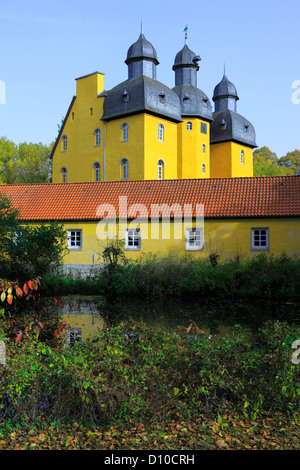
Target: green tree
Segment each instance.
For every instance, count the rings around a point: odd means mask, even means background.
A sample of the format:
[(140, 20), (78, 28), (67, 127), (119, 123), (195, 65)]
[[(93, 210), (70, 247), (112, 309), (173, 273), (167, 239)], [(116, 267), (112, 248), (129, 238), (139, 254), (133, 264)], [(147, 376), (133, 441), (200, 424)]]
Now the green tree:
[(52, 267), (56, 266), (61, 263), (63, 258), (68, 251), (66, 246), (67, 236), (66, 230), (64, 226), (55, 221), (46, 224), (32, 225), (22, 223), (19, 217), (19, 211), (13, 205), (10, 199), (4, 195), (0, 195), (0, 252), (1, 276), (11, 277), (26, 276), (27, 274), (39, 276), (45, 274)]
[(293, 173), (291, 169), (282, 165), (279, 165), (279, 160), (276, 153), (272, 152), (268, 147), (264, 146), (264, 147), (257, 149), (253, 152), (253, 162), (254, 176), (279, 176), (292, 175)]
[(16, 182), (15, 163), (17, 159), (18, 149), (16, 145), (11, 141), (9, 141), (5, 136), (0, 139), (0, 183), (8, 184), (12, 184)]
[(296, 175), (300, 175), (300, 151), (296, 149), (294, 150), (295, 151), (289, 152), (284, 156), (279, 159), (278, 164), (280, 168), (283, 168), (288, 170), (292, 172), (292, 174)]
[(37, 144), (24, 142), (24, 143), (19, 144), (18, 153), (18, 157), (15, 164), (17, 174), (16, 183), (46, 183), (50, 181), (51, 167), (51, 162), (49, 158), (51, 150), (50, 147), (41, 143)]
[(19, 215), (19, 211), (13, 207), (11, 200), (7, 197), (3, 195), (0, 195), (0, 262), (6, 261), (9, 257), (9, 250), (10, 244), (15, 232), (19, 226), (19, 221), (18, 219)]
[(48, 272), (51, 267), (56, 267), (62, 262), (63, 258), (68, 251), (66, 244), (67, 237), (67, 233), (64, 227), (56, 221), (45, 224), (35, 225), (23, 224), (18, 226), (9, 242), (9, 259), (14, 265), (18, 273), (24, 270), (24, 266), (28, 266), (35, 276), (41, 276)]
[(10, 141), (5, 137), (0, 138), (0, 183), (4, 184), (27, 183), (43, 183), (50, 182), (51, 178), (51, 164), (50, 155), (53, 144), (49, 145), (29, 143), (20, 143), (18, 146), (11, 141)]

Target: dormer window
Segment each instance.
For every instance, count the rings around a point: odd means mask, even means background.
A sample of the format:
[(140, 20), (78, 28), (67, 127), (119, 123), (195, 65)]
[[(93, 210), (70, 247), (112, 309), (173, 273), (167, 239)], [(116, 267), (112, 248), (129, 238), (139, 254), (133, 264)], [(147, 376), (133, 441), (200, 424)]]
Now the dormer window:
[(245, 128), (245, 132), (248, 132), (249, 128), (249, 124), (246, 123), (244, 126)]
[(127, 91), (125, 90), (122, 95), (123, 99), (123, 102), (128, 102), (129, 100), (129, 96)]
[(162, 103), (166, 102), (165, 101), (165, 93), (163, 92), (162, 91), (159, 95), (160, 101)]
[(223, 119), (221, 123), (221, 130), (226, 130), (227, 126), (226, 121)]
[(186, 95), (183, 97), (183, 101), (184, 103), (188, 101), (190, 98), (190, 97)]

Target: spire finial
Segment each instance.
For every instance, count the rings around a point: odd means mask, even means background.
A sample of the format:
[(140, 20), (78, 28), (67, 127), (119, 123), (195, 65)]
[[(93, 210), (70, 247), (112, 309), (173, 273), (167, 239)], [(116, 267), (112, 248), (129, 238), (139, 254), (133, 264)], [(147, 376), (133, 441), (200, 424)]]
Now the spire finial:
[(141, 19), (141, 29), (140, 34), (143, 34), (143, 22)]
[(187, 37), (188, 25), (186, 25), (185, 29), (184, 27), (185, 37), (185, 46), (187, 43)]
[(224, 72), (223, 76), (224, 78), (226, 74), (225, 65), (225, 61), (224, 64)]

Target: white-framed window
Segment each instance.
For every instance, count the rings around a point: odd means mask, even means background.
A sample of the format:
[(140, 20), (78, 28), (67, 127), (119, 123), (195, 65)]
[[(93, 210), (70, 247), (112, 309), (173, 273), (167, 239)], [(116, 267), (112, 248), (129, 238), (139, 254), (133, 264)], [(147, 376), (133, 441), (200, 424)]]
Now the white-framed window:
[(121, 165), (121, 178), (122, 180), (126, 180), (128, 179), (129, 171), (129, 163), (128, 159), (124, 158), (123, 158), (120, 163)]
[(207, 134), (207, 124), (203, 122), (201, 122), (201, 133), (206, 134)]
[(202, 165), (202, 173), (205, 174), (206, 172), (206, 166), (204, 162)]
[(99, 182), (100, 180), (100, 174), (101, 166), (99, 162), (95, 162), (93, 165), (94, 171), (94, 180), (95, 182)]
[(67, 135), (63, 135), (61, 139), (62, 141), (62, 152), (66, 152), (67, 150), (67, 142), (68, 138)]
[(193, 126), (192, 122), (190, 121), (189, 120), (186, 124), (186, 129), (189, 131), (191, 131)]
[(126, 229), (125, 234), (125, 249), (128, 250), (140, 250), (141, 248), (141, 234), (140, 229), (136, 228), (137, 229)]
[(186, 250), (189, 251), (194, 251), (201, 250), (203, 247), (203, 229), (199, 228), (189, 228), (187, 229), (186, 230)]
[(251, 249), (254, 250), (268, 250), (269, 248), (269, 228), (252, 228), (251, 231)]
[(241, 150), (240, 155), (241, 166), (242, 165), (246, 164), (245, 163), (245, 154), (244, 150)]
[(81, 250), (82, 248), (82, 229), (68, 229), (67, 233), (68, 237), (68, 243), (67, 245), (69, 250)]
[(82, 329), (80, 328), (68, 328), (67, 333), (67, 341), (68, 345), (72, 347), (73, 346), (77, 343), (82, 341)]
[(101, 142), (101, 131), (98, 127), (97, 129), (95, 129), (93, 133), (95, 137), (95, 146), (100, 146)]
[(206, 151), (206, 144), (203, 143), (202, 146), (202, 153), (204, 153), (205, 155)]
[(160, 123), (158, 126), (158, 139), (160, 142), (164, 142), (164, 125)]
[(164, 165), (165, 165), (163, 160), (161, 159), (159, 159), (157, 164), (158, 166), (158, 180), (163, 180), (164, 178)]
[(128, 141), (128, 139), (129, 131), (128, 133), (129, 127), (127, 123), (123, 123), (121, 126), (122, 134), (122, 140), (123, 142)]
[(62, 181), (63, 183), (67, 183), (67, 169), (66, 167), (62, 167), (60, 171), (60, 172), (62, 175)]

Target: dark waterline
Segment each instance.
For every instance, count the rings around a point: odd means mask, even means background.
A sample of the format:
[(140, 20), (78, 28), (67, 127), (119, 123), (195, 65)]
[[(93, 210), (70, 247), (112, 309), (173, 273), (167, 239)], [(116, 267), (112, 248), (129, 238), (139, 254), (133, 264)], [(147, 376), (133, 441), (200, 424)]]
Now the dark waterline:
[[(255, 301), (251, 302), (212, 299), (208, 300), (195, 299), (187, 300), (172, 299), (156, 300), (148, 299), (144, 300), (132, 298), (117, 298), (112, 300), (102, 296), (68, 296), (61, 299), (64, 303), (63, 308), (58, 308), (63, 318), (79, 325), (83, 322), (95, 325), (95, 332), (102, 327), (98, 325), (112, 326), (125, 321), (136, 321), (152, 327), (174, 332), (178, 328), (187, 328), (191, 321), (195, 322), (199, 328), (209, 333), (217, 333), (228, 334), (237, 324), (246, 335), (255, 332), (269, 320), (277, 320), (295, 324), (300, 326), (300, 306), (298, 302)], [(76, 328), (75, 324), (69, 326)]]

